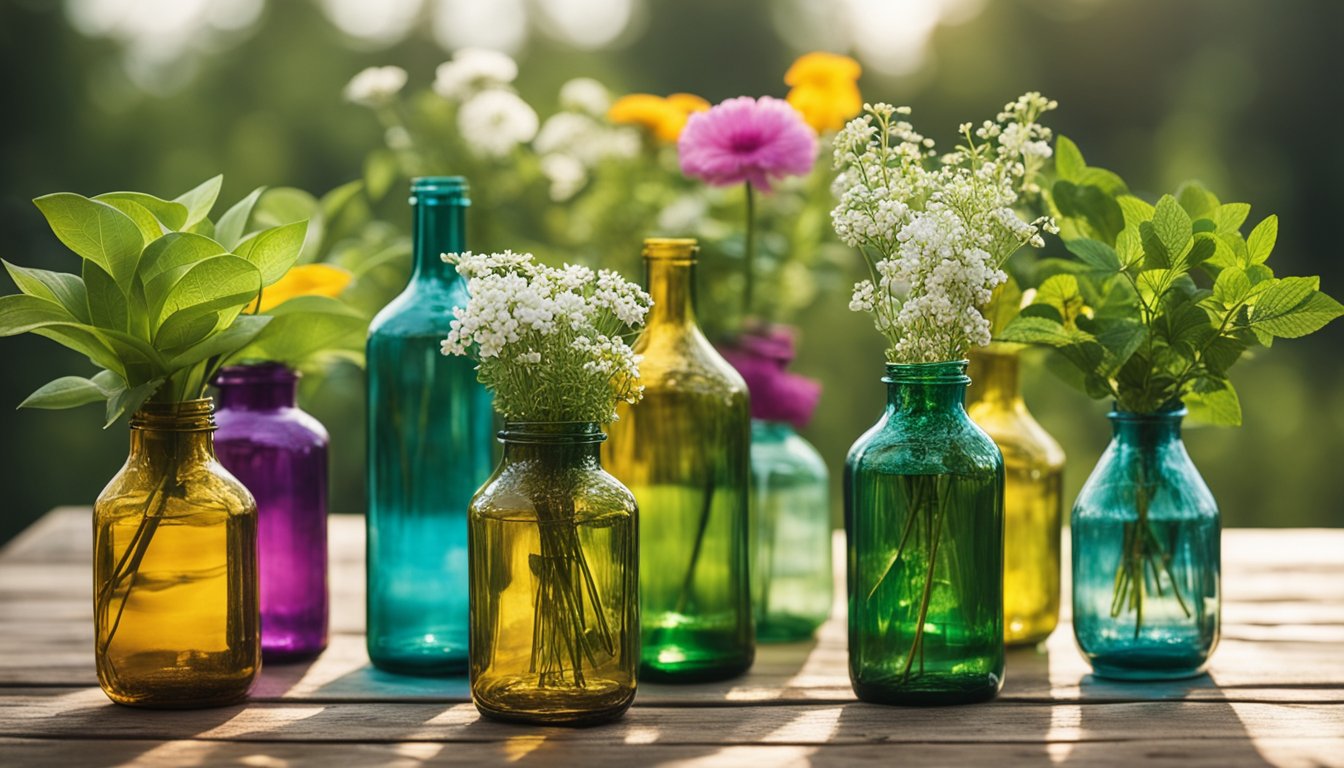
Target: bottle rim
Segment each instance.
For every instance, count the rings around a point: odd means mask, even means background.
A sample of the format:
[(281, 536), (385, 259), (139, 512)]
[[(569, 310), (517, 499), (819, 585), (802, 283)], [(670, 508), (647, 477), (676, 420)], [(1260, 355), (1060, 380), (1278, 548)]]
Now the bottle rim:
[(886, 363), (886, 375), (882, 376), (882, 381), (889, 384), (969, 384), (971, 380), (967, 374), (968, 360), (963, 360), (917, 363)]
[(680, 238), (658, 237), (644, 239), (642, 254), (646, 260), (669, 260), (694, 262), (697, 258), (700, 249), (697, 240), (693, 238)]
[(504, 427), (496, 434), (500, 443), (513, 444), (583, 444), (603, 442), (607, 436), (602, 430), (602, 423), (588, 421), (506, 421)]
[(174, 402), (146, 402), (130, 418), (129, 427), (134, 430), (177, 432), (213, 432), (216, 428), (213, 416), (214, 410), (213, 397)]
[(266, 362), (248, 363), (226, 366), (220, 369), (212, 383), (217, 387), (235, 385), (280, 384), (293, 383), (302, 377), (302, 373), (282, 363), (267, 361)]

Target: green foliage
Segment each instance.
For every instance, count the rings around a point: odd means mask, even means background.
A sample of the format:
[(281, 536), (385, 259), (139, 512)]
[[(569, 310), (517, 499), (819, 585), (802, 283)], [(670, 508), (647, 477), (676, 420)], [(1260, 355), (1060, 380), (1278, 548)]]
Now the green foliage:
[[(1151, 205), (1127, 193), (1124, 183), (1108, 171), (1093, 175), (1072, 143), (1061, 137), (1056, 169), (1060, 177), (1049, 192), (1067, 248), (1077, 258), (1077, 269), (1044, 282), (1030, 305), (998, 335), (999, 340), (1048, 347), (1055, 353), (1051, 368), (1093, 398), (1112, 398), (1120, 410), (1149, 413), (1182, 401), (1195, 419), (1218, 425), (1241, 424), (1240, 400), (1227, 376), (1228, 369), (1255, 345), (1269, 346), (1275, 338), (1297, 338), (1314, 332), (1344, 313), (1344, 306), (1319, 290), (1319, 277), (1276, 277), (1266, 263), (1277, 238), (1277, 217), (1267, 216), (1244, 238), (1240, 231), (1250, 212), (1249, 204), (1220, 202), (1213, 193), (1193, 182)], [(1124, 226), (1112, 227), (1115, 211), (1119, 212)]]
[[(200, 397), (217, 368), (228, 357), (258, 339), (272, 318), (240, 315), (298, 259), (306, 224), (298, 222), (260, 231), (238, 245), (225, 246), (211, 237), (218, 229), (208, 216), (218, 196), (222, 178), (217, 176), (170, 202), (139, 192), (116, 192), (89, 198), (70, 193), (49, 194), (34, 201), (60, 241), (82, 260), (79, 275), (4, 265), (21, 293), (0, 298), (0, 337), (29, 332), (51, 339), (85, 356), (102, 370), (92, 377), (64, 376), (42, 386), (22, 403), (20, 407), (65, 408), (104, 401), (109, 425), (150, 399), (170, 402)], [(248, 209), (256, 200), (256, 193), (225, 214), (219, 227), (230, 242), (238, 238)]]

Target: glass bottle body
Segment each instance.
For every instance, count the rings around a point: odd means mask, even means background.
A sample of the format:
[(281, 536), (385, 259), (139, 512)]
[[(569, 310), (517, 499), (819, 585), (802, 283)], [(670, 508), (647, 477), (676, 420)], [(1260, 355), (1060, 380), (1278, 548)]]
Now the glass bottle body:
[(251, 491), (258, 507), (258, 555), (263, 655), (269, 662), (313, 658), (326, 647), (328, 636), (327, 530), (328, 434), (320, 422), (296, 406), (297, 372), (277, 363), (225, 367), (215, 381), (219, 394), (214, 441), (219, 461)]
[(830, 515), (826, 466), (818, 452), (787, 423), (753, 420), (751, 450), (752, 482), (752, 582), (757, 642), (790, 642), (807, 640), (830, 614), (833, 590)]
[(191, 708), (226, 705), (244, 699), (261, 667), (256, 547), (257, 515), (255, 502), (245, 487), (216, 461), (211, 439), (213, 427), (210, 399), (175, 403), (148, 403), (132, 417), (130, 451), (124, 466), (101, 493), (94, 504), (94, 601), (96, 665), (101, 688), (116, 703), (153, 708)]
[(366, 351), (368, 385), (367, 648), (373, 664), (388, 671), (432, 675), (465, 672), (467, 663), (468, 625), (467, 509), (472, 496), (491, 471), (493, 416), (488, 392), (478, 383), (471, 361), (442, 355), (439, 346), (448, 333), (454, 307), (467, 304), (466, 284), (439, 255), (464, 250), (465, 183), (455, 177), (435, 177), (413, 181), (415, 267), (407, 288), (372, 320)]
[(1098, 676), (1122, 679), (1175, 679), (1201, 674), (1218, 641), (1220, 628), (1220, 516), (1212, 495), (1186, 451), (1179, 432), (1185, 409), (1177, 408), (1153, 414), (1111, 413), (1113, 438), (1076, 500), (1071, 517), (1074, 633), (1080, 648)]
[(1003, 461), (997, 446), (965, 415), (965, 362), (887, 366), (888, 404), (882, 419), (851, 447), (844, 476), (846, 529), (848, 536), (849, 651), (851, 683), (860, 700), (888, 704), (938, 704), (980, 701), (994, 697), (1002, 686), (1004, 667), (1003, 614)]
[(1004, 513), (1005, 517), (1004, 593), (1005, 639), (1008, 645), (1030, 645), (1044, 640), (1057, 627), (1060, 603), (1062, 480), (1065, 456), (1061, 447), (1032, 416), (1021, 396), (1019, 386), (1019, 351), (1007, 346), (995, 345), (971, 352), (968, 415), (995, 441), (1003, 455), (1005, 467)]
[(619, 718), (634, 700), (639, 653), (639, 628), (637, 512), (633, 495), (602, 468), (599, 458), (600, 427), (592, 423), (509, 423), (500, 435), (505, 447), (502, 462), (472, 501), (470, 513), (471, 684), (473, 700), (481, 714), (499, 720), (558, 725), (588, 725)]
[(643, 398), (636, 406), (621, 406), (604, 449), (604, 465), (632, 491), (640, 506), (639, 539), (646, 543), (640, 565), (642, 633), (641, 678), (652, 681), (689, 682), (729, 678), (746, 671), (754, 660), (755, 648), (749, 585), (749, 545), (750, 419), (745, 383), (708, 342), (695, 323), (692, 307), (693, 240), (646, 241), (645, 254), (649, 289), (654, 301), (648, 323), (634, 349), (642, 355)]

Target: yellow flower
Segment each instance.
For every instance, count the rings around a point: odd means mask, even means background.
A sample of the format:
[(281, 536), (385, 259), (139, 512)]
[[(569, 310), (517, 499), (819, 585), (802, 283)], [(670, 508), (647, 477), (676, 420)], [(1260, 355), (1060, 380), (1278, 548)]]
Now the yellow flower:
[(685, 125), (690, 114), (694, 112), (708, 110), (711, 104), (694, 94), (676, 93), (665, 98), (649, 94), (632, 94), (619, 98), (608, 111), (608, 119), (615, 123), (634, 125), (647, 129), (659, 142), (672, 143), (676, 141)]
[(792, 87), (786, 100), (804, 116), (807, 123), (820, 133), (837, 131), (851, 118), (860, 112), (863, 102), (857, 83), (862, 70), (860, 64), (850, 57), (823, 52), (812, 52), (799, 57), (785, 74), (784, 82)]
[(326, 264), (318, 263), (294, 266), (274, 284), (264, 289), (259, 310), (256, 310), (256, 300), (245, 310), (251, 312), (255, 311), (266, 312), (293, 298), (313, 295), (337, 298), (352, 281), (352, 274), (344, 269)]

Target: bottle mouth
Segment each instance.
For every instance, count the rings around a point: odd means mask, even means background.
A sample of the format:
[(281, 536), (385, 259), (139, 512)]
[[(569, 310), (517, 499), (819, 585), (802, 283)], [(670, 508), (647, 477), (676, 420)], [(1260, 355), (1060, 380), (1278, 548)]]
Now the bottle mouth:
[(968, 360), (963, 360), (926, 363), (886, 363), (886, 375), (881, 379), (886, 383), (951, 384), (965, 385), (970, 383), (970, 378), (967, 374)]
[(596, 422), (544, 422), (506, 421), (504, 428), (496, 434), (501, 443), (543, 445), (600, 443), (607, 438), (602, 429), (602, 425)]
[(301, 377), (301, 373), (280, 363), (272, 362), (257, 363), (227, 366), (221, 369), (212, 383), (217, 387), (262, 384), (287, 384), (295, 382)]
[(469, 184), (464, 176), (425, 176), (412, 179), (410, 188), (411, 194), (410, 201), (412, 205), (421, 204), (431, 204), (451, 202), (469, 206)]
[(689, 262), (694, 262), (699, 251), (698, 242), (695, 238), (645, 238), (643, 245), (642, 256), (648, 260), (667, 260)]
[(130, 429), (156, 431), (183, 432), (200, 432), (213, 431), (216, 427), (213, 417), (213, 398), (208, 397), (178, 402), (152, 402), (143, 404), (130, 418)]
[(1181, 401), (1174, 401), (1164, 405), (1155, 411), (1146, 413), (1122, 410), (1114, 403), (1112, 409), (1108, 414), (1108, 418), (1115, 422), (1134, 423), (1165, 423), (1182, 420), (1189, 412)]

